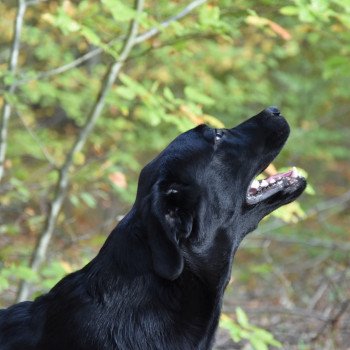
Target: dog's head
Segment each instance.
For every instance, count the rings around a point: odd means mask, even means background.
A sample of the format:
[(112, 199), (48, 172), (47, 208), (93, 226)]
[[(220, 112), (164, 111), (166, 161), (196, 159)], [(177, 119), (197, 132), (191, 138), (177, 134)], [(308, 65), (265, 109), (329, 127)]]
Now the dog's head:
[(255, 228), (262, 218), (277, 208), (296, 199), (305, 190), (306, 182), (294, 169), (286, 173), (275, 175), (261, 181), (254, 180), (273, 160), (281, 150), (289, 135), (289, 126), (276, 107), (270, 107), (236, 127), (231, 129), (213, 129), (205, 125), (201, 125), (180, 135), (157, 157), (146, 166), (141, 172), (135, 208), (142, 214), (143, 222), (147, 224), (148, 239), (152, 254), (153, 265), (157, 275), (170, 280), (176, 279), (181, 274), (184, 264), (184, 256), (194, 255), (199, 258), (211, 250), (213, 246), (222, 245), (219, 249), (221, 254), (232, 254), (244, 236)]

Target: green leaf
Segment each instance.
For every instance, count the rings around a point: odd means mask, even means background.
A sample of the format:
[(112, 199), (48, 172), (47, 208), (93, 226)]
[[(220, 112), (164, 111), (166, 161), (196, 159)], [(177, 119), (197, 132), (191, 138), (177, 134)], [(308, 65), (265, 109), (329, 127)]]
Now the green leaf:
[(74, 205), (72, 206), (78, 207), (80, 203), (79, 197), (76, 195), (70, 195), (69, 198), (70, 202)]
[(83, 26), (80, 31), (83, 36), (91, 43), (94, 45), (98, 46), (102, 44), (101, 40), (97, 34), (91, 29), (85, 26)]
[(297, 7), (293, 6), (285, 6), (280, 9), (280, 13), (282, 13), (284, 15), (290, 16), (294, 16), (299, 14), (299, 9)]
[(236, 312), (237, 320), (240, 325), (245, 328), (249, 328), (250, 326), (249, 322), (248, 317), (244, 311), (239, 307), (237, 307)]
[(316, 192), (313, 186), (309, 183), (307, 183), (307, 188), (306, 186), (305, 193), (306, 193), (310, 195), (316, 195)]
[(252, 346), (255, 350), (268, 350), (268, 347), (265, 342), (264, 342), (260, 339), (259, 338), (251, 337), (251, 339), (249, 340)]
[(61, 8), (59, 8), (56, 14), (45, 13), (43, 16), (43, 19), (60, 29), (65, 35), (67, 35), (71, 33), (79, 31), (81, 29), (81, 25), (67, 14), (63, 8), (62, 6)]
[(15, 224), (0, 225), (0, 234), (4, 234), (9, 236), (13, 235), (17, 235), (20, 231), (20, 225), (19, 227), (18, 223), (13, 223)]
[(23, 265), (12, 265), (8, 268), (6, 268), (2, 270), (3, 277), (4, 276), (13, 278), (13, 277), (27, 281), (32, 282), (34, 282), (38, 280), (38, 274), (31, 269), (30, 267)]
[(13, 176), (10, 180), (10, 182), (21, 196), (23, 200), (27, 200), (29, 199), (31, 195), (30, 192), (26, 186), (25, 182), (22, 181), (14, 177)]
[(136, 12), (134, 9), (126, 5), (122, 2), (118, 0), (102, 0), (102, 2), (110, 12), (115, 20), (118, 22), (124, 22), (129, 21), (135, 18)]
[(242, 330), (240, 326), (238, 325), (226, 315), (224, 314), (222, 314), (220, 320), (220, 327), (229, 331), (231, 337), (234, 342), (238, 342), (242, 340), (243, 338), (242, 334)]
[(274, 338), (273, 334), (263, 329), (256, 327), (253, 328), (254, 332), (254, 337), (259, 339), (267, 344), (279, 347), (281, 344), (275, 339)]
[(301, 207), (299, 202), (293, 202), (281, 207), (276, 210), (272, 213), (273, 216), (279, 218), (284, 221), (288, 223), (294, 223), (298, 222), (300, 218), (305, 218), (306, 215), (304, 211)]
[(121, 73), (119, 77), (120, 80), (132, 91), (133, 91), (135, 95), (140, 95), (140, 96), (144, 95), (148, 95), (148, 92), (146, 88), (141, 84), (137, 82), (127, 75), (122, 73)]
[(3, 80), (6, 86), (7, 84), (8, 86), (13, 84), (16, 80), (16, 75), (14, 73), (10, 72), (5, 72), (4, 75)]
[(168, 99), (169, 101), (173, 102), (175, 99), (175, 97), (170, 88), (166, 87), (165, 87), (163, 91), (164, 97)]
[(209, 5), (205, 5), (200, 8), (199, 13), (199, 20), (200, 24), (208, 26), (209, 25), (215, 25), (219, 22), (220, 18), (220, 8), (216, 6)]
[(7, 92), (3, 93), (3, 95), (4, 96), (6, 101), (10, 104), (13, 105), (17, 104), (18, 100), (18, 98), (15, 94)]
[(88, 192), (84, 192), (80, 194), (81, 199), (91, 208), (95, 208), (96, 206), (96, 201), (94, 197), (89, 193)]
[(61, 279), (66, 275), (68, 271), (64, 268), (64, 263), (59, 261), (55, 261), (51, 262), (41, 269), (41, 275), (43, 279), (41, 282), (41, 286), (42, 288), (47, 290), (51, 288)]
[(135, 91), (127, 87), (123, 86), (120, 86), (115, 90), (117, 94), (127, 100), (134, 100), (136, 96)]
[(187, 86), (184, 91), (187, 98), (192, 101), (197, 103), (209, 106), (215, 104), (215, 100), (201, 92), (195, 88), (188, 86)]
[(5, 289), (9, 288), (10, 285), (8, 281), (7, 277), (3, 276), (1, 272), (3, 271), (0, 271), (0, 292)]

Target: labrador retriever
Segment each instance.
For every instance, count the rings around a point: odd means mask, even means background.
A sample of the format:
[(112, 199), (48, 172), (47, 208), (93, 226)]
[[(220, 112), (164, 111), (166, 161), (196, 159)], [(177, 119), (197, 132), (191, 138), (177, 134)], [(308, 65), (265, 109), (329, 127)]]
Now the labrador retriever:
[(230, 277), (234, 254), (245, 235), (255, 229), (262, 218), (277, 208), (294, 200), (302, 193), (306, 185), (305, 179), (294, 169), (259, 181), (255, 179), (273, 160), (281, 150), (289, 134), (289, 126), (276, 107), (270, 107), (232, 129), (213, 129), (205, 125), (201, 125), (180, 135), (162, 152), (141, 171), (136, 199), (131, 210), (112, 232), (96, 257), (82, 269), (65, 277), (46, 294), (34, 300), (20, 303), (0, 311), (0, 350), (206, 350), (212, 348), (216, 329), (218, 325), (224, 291)]

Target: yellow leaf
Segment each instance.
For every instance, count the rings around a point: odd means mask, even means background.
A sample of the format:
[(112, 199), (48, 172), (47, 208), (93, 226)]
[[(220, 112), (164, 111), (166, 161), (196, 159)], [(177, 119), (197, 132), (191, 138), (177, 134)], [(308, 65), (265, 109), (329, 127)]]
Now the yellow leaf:
[(216, 128), (224, 128), (224, 124), (218, 119), (215, 117), (210, 115), (204, 114), (202, 117), (203, 121)]
[(48, 13), (45, 13), (41, 16), (43, 20), (51, 24), (55, 23), (54, 22), (54, 16), (52, 14)]
[(60, 264), (63, 268), (66, 273), (71, 273), (73, 270), (72, 265), (65, 261), (60, 261)]

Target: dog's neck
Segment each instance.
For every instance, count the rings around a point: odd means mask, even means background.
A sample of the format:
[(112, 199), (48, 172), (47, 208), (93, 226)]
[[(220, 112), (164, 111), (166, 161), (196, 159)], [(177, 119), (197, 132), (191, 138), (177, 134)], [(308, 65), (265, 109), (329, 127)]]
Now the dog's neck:
[[(153, 268), (151, 253), (147, 240), (146, 228), (142, 221), (137, 219), (133, 212), (130, 212), (126, 218), (113, 230), (96, 258), (96, 263), (104, 262), (103, 266), (109, 263), (110, 267), (114, 272), (116, 277), (126, 271), (130, 278), (130, 275), (139, 276), (154, 275), (154, 278), (159, 278)], [(233, 242), (233, 234), (224, 229), (219, 229), (211, 235), (205, 235), (212, 237), (210, 242), (202, 242), (189, 247), (184, 243), (181, 247), (184, 257), (184, 270), (179, 278), (191, 275), (201, 283), (206, 290), (217, 293), (219, 284), (225, 287), (230, 277), (233, 260), (234, 255), (238, 247), (239, 242)]]
[[(153, 271), (151, 253), (146, 241), (143, 224), (131, 216), (119, 224), (113, 231), (107, 240), (100, 253), (91, 263), (91, 269), (97, 269), (103, 266), (104, 270), (94, 273), (100, 277), (97, 283), (107, 285), (100, 289), (108, 293), (121, 293), (124, 289), (122, 285), (125, 281), (124, 270), (127, 274), (130, 293), (138, 293), (142, 295), (141, 299), (152, 305), (161, 305), (166, 308), (167, 316), (174, 325), (177, 321), (181, 326), (183, 319), (187, 325), (192, 325), (196, 330), (195, 334), (201, 334), (194, 342), (198, 345), (196, 349), (209, 349), (219, 320), (224, 290), (229, 280), (233, 255), (233, 248), (228, 236), (223, 232), (217, 236), (215, 244), (220, 246), (215, 249), (210, 245), (203, 256), (199, 252), (189, 251), (184, 246), (184, 257), (185, 261), (183, 273), (175, 280), (166, 282)], [(129, 308), (130, 312), (140, 312), (130, 304)], [(95, 278), (91, 278), (92, 283), (96, 283)], [(106, 263), (110, 264), (106, 271)], [(159, 317), (164, 317), (160, 311)], [(182, 331), (187, 332), (186, 327)], [(163, 321), (159, 320), (161, 326)], [(135, 261), (135, 256), (139, 258)], [(160, 292), (156, 292), (158, 287)]]

